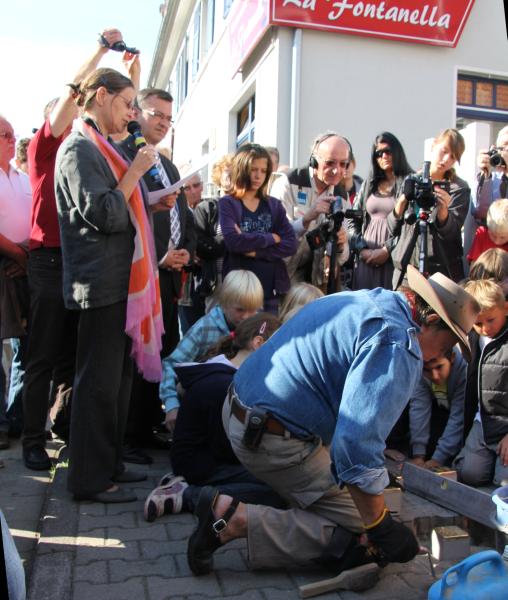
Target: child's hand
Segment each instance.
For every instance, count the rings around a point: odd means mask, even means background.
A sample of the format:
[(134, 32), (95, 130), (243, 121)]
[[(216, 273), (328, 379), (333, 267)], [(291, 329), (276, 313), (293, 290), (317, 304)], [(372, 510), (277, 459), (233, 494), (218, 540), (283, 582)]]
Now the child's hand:
[(437, 461), (434, 459), (430, 459), (426, 461), (423, 466), (427, 469), (431, 470), (434, 469), (442, 467), (442, 464)]
[(508, 433), (502, 439), (497, 446), (496, 451), (500, 458), (501, 463), (504, 467), (508, 467)]

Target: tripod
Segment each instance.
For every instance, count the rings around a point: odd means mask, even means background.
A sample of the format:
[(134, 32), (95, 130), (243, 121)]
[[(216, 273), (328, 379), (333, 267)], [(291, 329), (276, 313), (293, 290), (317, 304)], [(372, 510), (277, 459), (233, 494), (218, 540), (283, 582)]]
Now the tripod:
[(416, 244), (418, 243), (419, 250), (418, 255), (418, 271), (427, 277), (429, 275), (428, 260), (428, 235), (429, 227), (434, 243), (434, 249), (440, 265), (442, 266), (447, 276), (451, 278), (449, 263), (443, 253), (438, 239), (436, 239), (436, 232), (434, 228), (434, 224), (430, 219), (430, 213), (420, 208), (418, 218), (414, 212), (404, 218), (408, 225), (415, 225), (413, 236), (407, 248), (401, 261), (401, 272), (395, 289), (402, 283), (409, 263), (413, 255)]

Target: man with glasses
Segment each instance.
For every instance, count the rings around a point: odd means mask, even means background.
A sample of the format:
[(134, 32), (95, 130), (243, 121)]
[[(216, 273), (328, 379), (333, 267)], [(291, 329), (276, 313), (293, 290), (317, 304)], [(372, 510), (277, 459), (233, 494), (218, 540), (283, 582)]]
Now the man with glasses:
[(1, 316), (0, 331), (1, 339), (10, 338), (14, 354), (10, 388), (6, 407), (5, 400), (5, 379), (4, 372), (0, 388), (0, 450), (9, 447), (9, 433), (20, 434), (22, 425), (22, 385), (24, 369), (24, 356), (28, 307), (28, 289), (26, 276), (27, 258), (27, 246), (30, 230), (30, 209), (32, 197), (28, 176), (17, 170), (10, 164), (15, 155), (16, 136), (12, 127), (8, 120), (0, 114), (0, 297)]
[(493, 201), (502, 198), (508, 198), (508, 126), (504, 126), (499, 132), (496, 141), (496, 145), (489, 150), (481, 150), (478, 156), (478, 165), (479, 169), (478, 178), (478, 185), (475, 204), (473, 212), (477, 225), (485, 225), (485, 221), (488, 210)]
[[(170, 210), (153, 213), (153, 222), (156, 251), (159, 264), (159, 277), (165, 335), (162, 339), (161, 358), (168, 356), (179, 342), (178, 307), (177, 301), (181, 291), (183, 266), (189, 264), (194, 253), (196, 243), (193, 218), (184, 195), (181, 191), (177, 198), (176, 194), (166, 197), (166, 203)], [(162, 421), (163, 416), (158, 395), (158, 384), (149, 383), (136, 376), (134, 377), (129, 418), (127, 429), (128, 444), (124, 451), (124, 460), (139, 463), (151, 462), (150, 457), (140, 450), (140, 446), (148, 446), (155, 442), (151, 428)], [(138, 118), (142, 133), (147, 143), (156, 146), (167, 136), (172, 124), (172, 96), (164, 90), (155, 88), (145, 88), (138, 93), (137, 100), (139, 109)], [(180, 175), (175, 165), (161, 153), (162, 179), (166, 187), (180, 179)], [(132, 134), (119, 145), (128, 157), (133, 158), (137, 151)], [(146, 174), (144, 180), (149, 190), (154, 190), (154, 184)]]
[[(327, 213), (338, 210), (345, 210), (345, 190), (339, 185), (349, 165), (350, 155), (350, 146), (344, 138), (335, 132), (328, 132), (317, 137), (312, 144), (309, 164), (276, 178), (269, 193), (283, 202), (287, 214), (300, 241), (297, 253), (288, 260), (288, 270), (292, 283), (306, 281), (320, 287), (324, 285), (324, 248), (311, 251), (304, 234), (323, 222)], [(349, 250), (345, 228), (343, 226), (337, 234), (337, 242), (340, 253), (337, 260), (340, 265), (345, 263), (349, 255)]]

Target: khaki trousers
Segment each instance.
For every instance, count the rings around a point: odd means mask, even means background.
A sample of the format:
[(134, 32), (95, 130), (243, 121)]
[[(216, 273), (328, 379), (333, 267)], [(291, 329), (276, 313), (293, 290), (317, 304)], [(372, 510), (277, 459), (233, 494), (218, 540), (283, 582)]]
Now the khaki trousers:
[(235, 453), (244, 466), (254, 475), (268, 484), (291, 505), (291, 509), (283, 510), (257, 505), (247, 505), (248, 529), (247, 537), (250, 567), (254, 569), (283, 567), (305, 564), (321, 556), (330, 541), (334, 528), (339, 525), (356, 534), (363, 530), (361, 517), (347, 489), (340, 489), (332, 478), (330, 454), (318, 439), (304, 440), (265, 433), (258, 448), (253, 451), (246, 448), (242, 441), (245, 426), (231, 412), (229, 399), (225, 400), (223, 411), (223, 423)]

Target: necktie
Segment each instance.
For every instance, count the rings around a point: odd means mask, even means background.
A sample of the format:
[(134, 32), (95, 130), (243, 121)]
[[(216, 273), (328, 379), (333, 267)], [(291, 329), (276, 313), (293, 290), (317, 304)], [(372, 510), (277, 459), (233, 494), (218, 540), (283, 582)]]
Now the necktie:
[(181, 234), (180, 222), (179, 217), (179, 213), (176, 204), (175, 207), (170, 210), (170, 219), (171, 239), (172, 247), (177, 248), (180, 242)]
[(168, 188), (171, 184), (171, 183), (163, 165), (159, 156), (158, 155), (156, 165), (164, 188)]

